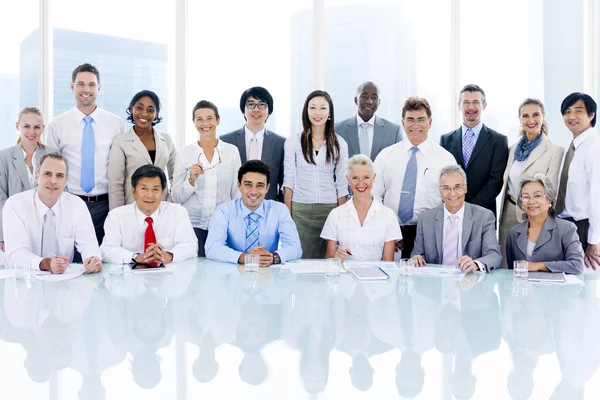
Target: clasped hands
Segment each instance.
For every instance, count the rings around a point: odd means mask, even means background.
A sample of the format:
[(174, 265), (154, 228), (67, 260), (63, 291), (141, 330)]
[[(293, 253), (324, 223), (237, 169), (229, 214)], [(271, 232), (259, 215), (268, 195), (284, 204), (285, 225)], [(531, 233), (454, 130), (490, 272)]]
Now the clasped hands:
[(162, 264), (170, 262), (173, 260), (173, 254), (169, 252), (164, 250), (164, 246), (159, 243), (151, 243), (147, 248), (145, 253), (140, 253), (136, 258), (136, 263), (145, 264), (150, 264), (155, 263)]
[[(471, 257), (467, 256), (461, 256), (456, 262), (456, 266), (461, 272), (465, 273), (478, 271), (480, 270), (478, 265)], [(414, 259), (415, 267), (422, 267), (426, 265), (425, 259), (420, 255), (416, 255), (412, 257), (413, 261)]]
[[(49, 271), (53, 274), (63, 274), (67, 268), (69, 264), (70, 258), (66, 256), (57, 256), (50, 258), (44, 258), (40, 263), (40, 270), (45, 271)], [(87, 258), (84, 262), (85, 273), (102, 272), (102, 261), (96, 256)]]
[(242, 253), (238, 259), (238, 263), (244, 264), (246, 254), (255, 254), (259, 255), (259, 267), (267, 267), (273, 264), (274, 260), (273, 254), (265, 249), (265, 245), (261, 245), (253, 248), (247, 253)]

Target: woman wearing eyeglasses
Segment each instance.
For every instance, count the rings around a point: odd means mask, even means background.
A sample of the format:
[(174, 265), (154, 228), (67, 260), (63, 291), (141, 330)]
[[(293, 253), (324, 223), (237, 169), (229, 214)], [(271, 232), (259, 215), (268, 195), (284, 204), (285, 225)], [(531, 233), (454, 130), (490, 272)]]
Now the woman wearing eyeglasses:
[(548, 177), (553, 187), (558, 187), (558, 179), (561, 162), (564, 152), (563, 148), (552, 143), (548, 138), (548, 128), (544, 120), (545, 112), (543, 103), (539, 99), (526, 98), (519, 107), (519, 116), (521, 128), (519, 141), (510, 147), (509, 157), (504, 174), (504, 183), (501, 196), (499, 237), (499, 241), (503, 254), (503, 268), (507, 268), (505, 248), (508, 232), (511, 228), (525, 220), (523, 210), (516, 206), (519, 181), (526, 176), (531, 176), (537, 173), (542, 173)]
[(190, 219), (198, 240), (198, 257), (205, 257), (204, 247), (207, 236), (210, 219), (217, 205), (231, 200), (239, 195), (237, 184), (237, 174), (241, 164), (240, 156), (237, 148), (233, 145), (220, 140), (216, 136), (216, 129), (220, 121), (218, 109), (212, 102), (202, 100), (193, 107), (193, 120), (196, 128), (199, 133), (199, 140), (179, 150), (175, 163), (174, 181), (171, 193), (172, 200), (177, 203), (181, 203), (188, 211)]
[(538, 173), (533, 176), (528, 176), (520, 180), (518, 194), (517, 205), (524, 209), (527, 219), (509, 230), (506, 246), (507, 261), (509, 268), (513, 268), (513, 261), (520, 260), (528, 261), (529, 271), (563, 272), (571, 274), (580, 274), (583, 270), (583, 249), (578, 237), (575, 223), (555, 217), (554, 204), (556, 197), (556, 192), (549, 179), (544, 174)]
[[(133, 203), (134, 199), (132, 194), (131, 179), (134, 172), (140, 167), (147, 164), (153, 164), (164, 170), (169, 182), (172, 182), (176, 152), (174, 144), (169, 135), (159, 133), (154, 127), (161, 122), (160, 112), (161, 104), (158, 95), (150, 90), (142, 90), (134, 95), (126, 111), (129, 120), (134, 125), (131, 129), (115, 138), (110, 150), (108, 174), (109, 190), (109, 209), (113, 209), (125, 205)], [(169, 191), (165, 190), (163, 194), (163, 200), (167, 199)]]

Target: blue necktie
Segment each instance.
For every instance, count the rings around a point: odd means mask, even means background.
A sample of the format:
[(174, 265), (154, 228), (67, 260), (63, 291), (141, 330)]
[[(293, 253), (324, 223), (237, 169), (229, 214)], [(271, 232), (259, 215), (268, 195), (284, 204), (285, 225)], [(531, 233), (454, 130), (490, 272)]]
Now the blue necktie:
[(94, 148), (94, 130), (92, 125), (93, 119), (91, 116), (85, 116), (84, 119), (85, 124), (83, 132), (82, 144), (81, 171), (81, 188), (88, 194), (95, 186)]
[(407, 164), (404, 177), (398, 210), (398, 215), (401, 222), (405, 224), (409, 222), (413, 217), (415, 196), (417, 175), (417, 163), (416, 154), (419, 150), (418, 147), (412, 147), (411, 150), (412, 153)]
[(248, 253), (251, 249), (259, 244), (259, 236), (258, 223), (259, 215), (253, 212), (251, 212), (247, 217), (248, 221), (246, 231), (246, 240), (245, 253)]

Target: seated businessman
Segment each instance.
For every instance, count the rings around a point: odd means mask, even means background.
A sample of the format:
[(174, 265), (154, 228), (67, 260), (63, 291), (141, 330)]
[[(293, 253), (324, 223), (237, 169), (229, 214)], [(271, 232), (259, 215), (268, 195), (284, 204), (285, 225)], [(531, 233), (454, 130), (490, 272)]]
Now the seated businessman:
[(148, 164), (138, 168), (132, 175), (131, 181), (134, 203), (116, 208), (110, 211), (104, 225), (105, 234), (101, 248), (104, 260), (118, 263), (126, 261), (149, 265), (155, 267), (163, 263), (176, 262), (196, 257), (198, 242), (190, 221), (187, 211), (184, 207), (178, 204), (163, 201), (163, 192), (167, 187), (166, 177), (162, 169), (152, 164)]
[(464, 202), (467, 191), (467, 180), (465, 172), (459, 165), (449, 165), (441, 169), (439, 183), (440, 193), (443, 199), (443, 205), (423, 212), (419, 218), (414, 248), (412, 252), (412, 257), (415, 261), (415, 266), (423, 266), (427, 263), (450, 265), (456, 265), (462, 272), (479, 271), (488, 272), (500, 266), (502, 258), (495, 231), (495, 218), (492, 212), (482, 207)]
[(270, 172), (267, 164), (259, 160), (250, 160), (243, 164), (238, 172), (238, 188), (242, 196), (218, 206), (211, 219), (205, 247), (207, 258), (214, 260), (235, 263), (244, 263), (245, 254), (258, 254), (260, 258), (260, 266), (264, 267), (300, 258), (302, 254), (300, 241), (297, 229), (286, 206), (282, 203), (264, 199), (270, 187)]

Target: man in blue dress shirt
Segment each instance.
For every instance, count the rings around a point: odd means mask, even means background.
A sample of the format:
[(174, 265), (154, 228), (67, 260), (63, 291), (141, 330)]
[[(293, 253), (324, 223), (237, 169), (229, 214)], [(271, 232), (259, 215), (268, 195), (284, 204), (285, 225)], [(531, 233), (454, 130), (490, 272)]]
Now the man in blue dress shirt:
[(260, 266), (264, 267), (300, 258), (302, 254), (301, 246), (297, 229), (286, 206), (282, 203), (264, 199), (270, 185), (270, 170), (267, 164), (259, 160), (251, 160), (242, 165), (238, 172), (238, 186), (241, 197), (219, 205), (211, 218), (205, 248), (207, 258), (219, 261), (238, 263), (244, 263), (245, 254), (258, 254), (260, 258)]

